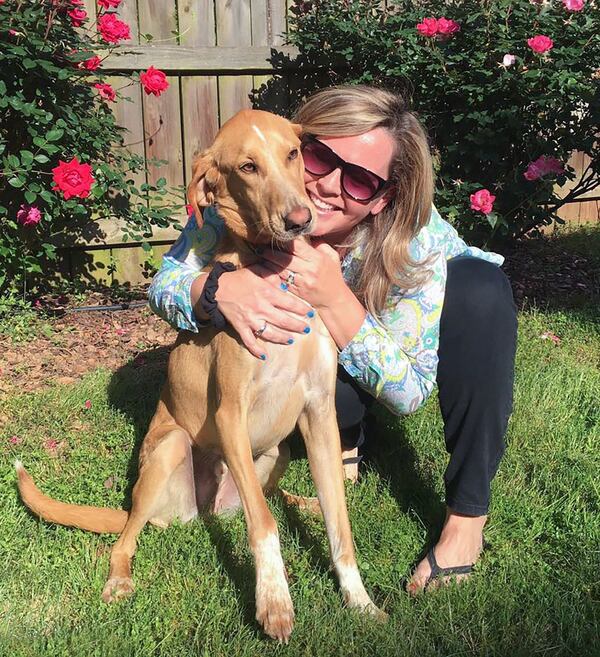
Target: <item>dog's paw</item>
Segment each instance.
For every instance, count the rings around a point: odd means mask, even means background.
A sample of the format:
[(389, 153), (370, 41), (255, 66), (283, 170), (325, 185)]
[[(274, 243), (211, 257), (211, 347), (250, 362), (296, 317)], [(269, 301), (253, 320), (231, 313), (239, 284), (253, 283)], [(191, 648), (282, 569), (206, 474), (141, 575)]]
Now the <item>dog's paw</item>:
[(287, 644), (289, 640), (294, 624), (294, 611), (292, 601), (286, 586), (285, 589), (277, 592), (273, 591), (264, 591), (259, 595), (257, 592), (256, 607), (256, 619), (263, 628), (266, 634), (272, 638), (277, 640), (281, 643)]
[(127, 577), (111, 577), (105, 584), (102, 594), (102, 600), (106, 603), (111, 603), (132, 595), (135, 589), (131, 578)]
[(389, 615), (377, 607), (372, 601), (365, 591), (362, 595), (344, 595), (347, 608), (354, 609), (361, 614), (372, 617), (374, 620), (384, 623), (389, 619)]

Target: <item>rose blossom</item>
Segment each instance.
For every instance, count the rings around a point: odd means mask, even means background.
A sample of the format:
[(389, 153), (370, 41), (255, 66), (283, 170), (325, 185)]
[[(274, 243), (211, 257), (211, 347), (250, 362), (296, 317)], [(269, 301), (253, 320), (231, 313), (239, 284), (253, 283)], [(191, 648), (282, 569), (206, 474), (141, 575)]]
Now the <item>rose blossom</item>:
[(562, 175), (565, 171), (563, 164), (556, 158), (543, 155), (534, 161), (530, 162), (523, 176), (528, 180), (531, 181), (537, 180), (549, 174)]
[(516, 60), (516, 56), (512, 54), (505, 54), (503, 58), (502, 65), (507, 68), (515, 64)]
[(548, 51), (552, 48), (554, 44), (552, 40), (548, 37), (544, 35), (537, 35), (527, 40), (529, 46), (535, 53), (542, 54)]
[(101, 67), (101, 58), (95, 55), (87, 60), (82, 61), (78, 63), (78, 68), (85, 70), (94, 71)]
[(33, 206), (28, 206), (23, 204), (18, 211), (16, 217), (18, 223), (27, 228), (32, 227), (36, 225), (40, 222), (41, 218), (41, 212), (37, 207)]
[(430, 17), (428, 18), (424, 18), (423, 21), (416, 26), (419, 33), (424, 36), (431, 37), (435, 36), (438, 32), (438, 22), (436, 18)]
[(102, 6), (104, 9), (117, 8), (120, 4), (122, 0), (98, 0), (98, 5)]
[(116, 93), (110, 84), (102, 83), (97, 83), (93, 85), (98, 91), (100, 96), (104, 99), (108, 101), (115, 101), (116, 97)]
[(186, 204), (185, 207), (188, 218), (190, 218), (194, 212), (192, 205), (188, 204)]
[(147, 71), (140, 73), (140, 81), (142, 84), (146, 94), (153, 94), (158, 96), (170, 86), (166, 78), (165, 73), (151, 66)]
[(81, 27), (88, 17), (86, 10), (76, 8), (68, 12), (68, 14), (71, 19), (73, 27)]
[(492, 212), (493, 204), (497, 196), (492, 195), (487, 189), (482, 189), (470, 195), (471, 208), (476, 211), (479, 211), (486, 215)]
[(456, 32), (460, 31), (460, 26), (457, 22), (450, 19), (446, 19), (445, 17), (442, 17), (437, 20), (437, 26), (438, 34), (446, 36), (450, 36)]
[(75, 156), (69, 163), (59, 160), (59, 165), (52, 170), (54, 184), (53, 191), (62, 191), (66, 200), (75, 197), (85, 198), (89, 195), (90, 189), (94, 181), (91, 171), (91, 165), (87, 164), (81, 164)]
[(108, 43), (117, 43), (121, 40), (130, 39), (130, 31), (129, 27), (125, 22), (121, 21), (112, 13), (107, 13), (102, 15), (98, 19), (98, 29), (103, 39)]
[(585, 4), (584, 0), (563, 0), (563, 4), (568, 11), (578, 12), (583, 10)]

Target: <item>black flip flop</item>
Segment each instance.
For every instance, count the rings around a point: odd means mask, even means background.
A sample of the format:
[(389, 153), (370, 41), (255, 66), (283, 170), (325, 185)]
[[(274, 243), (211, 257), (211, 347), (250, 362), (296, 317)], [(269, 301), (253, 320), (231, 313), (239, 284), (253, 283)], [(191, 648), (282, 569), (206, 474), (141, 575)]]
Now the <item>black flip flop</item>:
[(435, 555), (433, 546), (426, 555), (431, 568), (431, 572), (425, 583), (424, 590), (434, 580), (444, 577), (455, 575), (469, 574), (473, 572), (474, 564), (448, 567), (443, 568), (438, 565)]

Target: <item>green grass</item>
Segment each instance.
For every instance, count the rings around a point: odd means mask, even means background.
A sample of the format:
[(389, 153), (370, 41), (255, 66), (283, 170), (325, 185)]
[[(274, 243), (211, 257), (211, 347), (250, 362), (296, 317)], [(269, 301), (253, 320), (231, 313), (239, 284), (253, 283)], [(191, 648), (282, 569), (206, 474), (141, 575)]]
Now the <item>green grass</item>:
[[(531, 310), (521, 315), (514, 411), (508, 434), (509, 447), (494, 484), (493, 504), (486, 536), (491, 545), (469, 581), (412, 600), (403, 591), (405, 576), (439, 529), (442, 516), (442, 474), (446, 464), (441, 422), (435, 398), (414, 416), (398, 420), (382, 412), (371, 464), (356, 487), (348, 487), (348, 502), (359, 562), (368, 591), (391, 615), (387, 625), (374, 624), (342, 608), (340, 595), (329, 567), (322, 521), (285, 510), (277, 499), (269, 502), (278, 522), (296, 613), (296, 626), (287, 649), (265, 639), (254, 621), (253, 572), (242, 515), (162, 529), (148, 527), (142, 532), (134, 565), (135, 596), (110, 607), (99, 601), (108, 568), (108, 551), (116, 538), (46, 524), (29, 515), (17, 497), (12, 461), (21, 458), (45, 492), (66, 501), (118, 507), (127, 506), (136, 467), (136, 451), (154, 407), (163, 373), (124, 368), (116, 375), (99, 369), (77, 384), (9, 398), (1, 411), (10, 421), (0, 435), (0, 656), (145, 656), (364, 655), (488, 655), (511, 656), (600, 655), (599, 635), (600, 565), (600, 312), (592, 305), (575, 312)], [(285, 475), (284, 487), (301, 493), (312, 491), (307, 463), (298, 457)], [(64, 441), (53, 457), (43, 445), (49, 440)], [(547, 330), (561, 337), (560, 346), (538, 337)], [(10, 442), (13, 434), (23, 441), (15, 446)]]

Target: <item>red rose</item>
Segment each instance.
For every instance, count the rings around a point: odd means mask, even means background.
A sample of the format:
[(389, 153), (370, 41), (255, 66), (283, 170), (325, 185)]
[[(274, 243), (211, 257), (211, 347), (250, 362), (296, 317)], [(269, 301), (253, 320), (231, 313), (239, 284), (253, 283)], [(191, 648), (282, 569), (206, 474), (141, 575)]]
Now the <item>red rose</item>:
[(73, 27), (80, 27), (87, 20), (88, 16), (86, 10), (76, 8), (68, 12), (68, 14), (71, 19)]
[(422, 22), (416, 25), (419, 32), (421, 34), (428, 37), (434, 37), (438, 32), (438, 22), (436, 18), (431, 17), (427, 18), (424, 18)]
[(140, 80), (147, 95), (152, 94), (158, 96), (169, 87), (169, 85), (165, 73), (151, 66), (150, 66), (148, 70), (140, 74)]
[(23, 204), (18, 211), (16, 216), (17, 222), (27, 228), (37, 225), (41, 219), (41, 213), (39, 209), (35, 206), (27, 206)]
[(107, 13), (102, 15), (98, 19), (98, 29), (103, 39), (108, 43), (117, 43), (121, 40), (130, 39), (130, 31), (129, 27), (125, 22), (121, 21), (112, 13)]
[(486, 215), (491, 213), (496, 196), (492, 195), (487, 189), (482, 189), (470, 195), (471, 207), (474, 211), (479, 211)]
[(98, 69), (101, 65), (101, 60), (99, 56), (94, 56), (78, 63), (78, 68), (85, 70), (93, 71)]
[(98, 0), (98, 5), (102, 6), (104, 9), (117, 8), (123, 0)]
[(442, 17), (437, 20), (437, 26), (438, 34), (446, 36), (450, 36), (456, 32), (460, 31), (460, 25), (455, 21)]
[(94, 181), (91, 171), (91, 165), (87, 164), (81, 164), (75, 156), (69, 163), (59, 160), (59, 165), (52, 170), (54, 184), (53, 191), (62, 191), (66, 200), (72, 197), (77, 197), (84, 198), (88, 196), (92, 185)]
[(97, 83), (93, 85), (98, 91), (100, 96), (104, 99), (108, 101), (115, 101), (116, 97), (116, 93), (110, 84), (102, 83)]
[(542, 54), (550, 50), (554, 46), (552, 39), (546, 36), (542, 35), (537, 35), (532, 38), (528, 39), (527, 42), (529, 46), (533, 51), (537, 53)]

